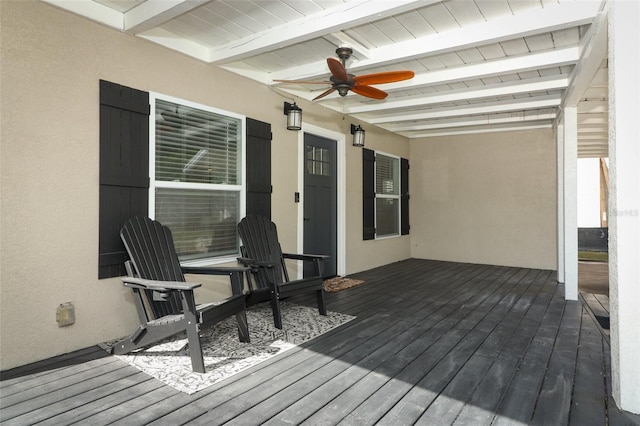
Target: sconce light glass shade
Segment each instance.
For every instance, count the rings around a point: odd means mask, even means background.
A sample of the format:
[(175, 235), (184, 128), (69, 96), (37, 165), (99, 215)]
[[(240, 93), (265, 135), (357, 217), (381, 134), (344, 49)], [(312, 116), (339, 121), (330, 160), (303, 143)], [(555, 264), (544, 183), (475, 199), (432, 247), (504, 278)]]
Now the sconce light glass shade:
[(351, 133), (353, 136), (353, 140), (352, 142), (353, 146), (362, 147), (365, 145), (365, 131), (360, 125), (356, 126), (353, 124), (351, 124)]
[(291, 104), (287, 102), (284, 102), (284, 113), (287, 117), (287, 130), (300, 130), (302, 121), (302, 109), (298, 107), (295, 103)]

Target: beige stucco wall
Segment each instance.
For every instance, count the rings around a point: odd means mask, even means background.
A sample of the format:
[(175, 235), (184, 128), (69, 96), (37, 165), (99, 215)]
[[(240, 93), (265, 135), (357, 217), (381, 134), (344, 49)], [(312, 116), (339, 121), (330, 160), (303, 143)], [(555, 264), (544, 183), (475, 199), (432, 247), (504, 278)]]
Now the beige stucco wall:
[(482, 134), (434, 138), (412, 141), (411, 148), (410, 190), (411, 196), (411, 244), (413, 257), (473, 263), (556, 269), (556, 192), (555, 145), (551, 129), (534, 131)]
[[(31, 1), (0, 1), (1, 37), (0, 255), (0, 371), (91, 345), (130, 333), (138, 323), (132, 300), (118, 279), (98, 280), (99, 130), (99, 78), (142, 90), (158, 92), (248, 116), (272, 124), (273, 138), (273, 217), (278, 226), (284, 250), (295, 251), (297, 242), (295, 192), (298, 188), (297, 132), (286, 131), (282, 109), (284, 98), (267, 87), (39, 2)], [(409, 257), (409, 236), (381, 242), (363, 242), (361, 236), (361, 149), (346, 146), (346, 184), (347, 274)], [(351, 119), (299, 99), (305, 122), (349, 136)], [(397, 155), (409, 155), (408, 140), (380, 130), (367, 129), (367, 145)], [(76, 324), (59, 329), (55, 320), (55, 308), (63, 302), (73, 302), (76, 308)], [(215, 289), (202, 294), (218, 294)]]
[[(245, 115), (273, 124), (273, 214), (285, 251), (295, 251), (297, 244), (297, 207), (293, 195), (298, 189), (298, 133), (285, 130), (282, 103), (287, 100), (267, 87), (36, 1), (0, 2), (0, 93), (0, 371), (131, 333), (137, 322), (133, 301), (118, 279), (97, 280), (98, 240), (99, 150), (98, 79), (103, 79), (139, 89), (161, 93)], [(346, 274), (413, 257), (555, 269), (555, 150), (551, 131), (465, 136), (411, 141), (362, 123), (367, 131), (367, 147), (410, 159), (411, 236), (362, 242), (362, 150), (346, 145), (346, 236)], [(349, 124), (357, 121), (298, 99), (306, 122), (350, 138)], [(54, 319), (57, 305), (69, 301), (76, 305), (76, 324), (60, 329)], [(199, 297), (216, 298), (225, 293), (225, 289), (207, 279)]]

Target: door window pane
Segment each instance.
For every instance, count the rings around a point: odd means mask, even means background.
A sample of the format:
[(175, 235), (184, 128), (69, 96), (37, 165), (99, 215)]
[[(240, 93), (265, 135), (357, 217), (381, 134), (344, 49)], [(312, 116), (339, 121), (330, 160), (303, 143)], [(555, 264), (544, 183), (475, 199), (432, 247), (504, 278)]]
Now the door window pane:
[(307, 173), (313, 175), (330, 176), (330, 158), (328, 150), (325, 148), (321, 148), (308, 145), (306, 147), (306, 161)]

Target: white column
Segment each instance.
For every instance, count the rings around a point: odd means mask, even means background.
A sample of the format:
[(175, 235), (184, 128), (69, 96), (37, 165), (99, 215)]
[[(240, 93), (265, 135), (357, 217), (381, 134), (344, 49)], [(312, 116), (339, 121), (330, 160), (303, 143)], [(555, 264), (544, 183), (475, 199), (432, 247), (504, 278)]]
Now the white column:
[(564, 108), (563, 117), (564, 130), (563, 135), (563, 166), (564, 224), (563, 234), (564, 244), (564, 268), (565, 300), (578, 300), (578, 249), (577, 226), (577, 110), (574, 106)]
[(564, 135), (564, 125), (561, 121), (557, 126), (556, 132), (557, 144), (557, 279), (559, 283), (565, 283), (564, 268), (564, 184), (564, 145), (563, 141)]
[(611, 351), (613, 395), (618, 406), (624, 410), (640, 414), (640, 217), (640, 48), (640, 1), (613, 1), (609, 13), (609, 153), (610, 157), (609, 248), (611, 324)]

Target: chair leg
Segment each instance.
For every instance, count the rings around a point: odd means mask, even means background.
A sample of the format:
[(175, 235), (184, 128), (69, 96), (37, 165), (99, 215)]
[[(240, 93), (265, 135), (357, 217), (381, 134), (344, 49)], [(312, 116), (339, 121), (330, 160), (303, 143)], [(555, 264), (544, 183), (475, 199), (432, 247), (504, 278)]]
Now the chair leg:
[(193, 322), (187, 325), (186, 330), (188, 340), (189, 350), (192, 366), (193, 371), (199, 373), (205, 373), (204, 363), (201, 345), (197, 322)]
[(326, 316), (327, 312), (324, 295), (324, 291), (325, 290), (321, 289), (316, 292), (318, 308), (320, 314)]
[(238, 326), (238, 330), (239, 340), (245, 343), (250, 343), (250, 337), (248, 327), (248, 323), (246, 313), (247, 312), (243, 310), (243, 311), (236, 314), (236, 318)]
[(205, 373), (205, 369), (199, 333), (199, 323), (196, 314), (195, 300), (192, 293), (181, 292), (181, 297), (183, 305), (183, 312), (185, 324), (185, 328), (188, 340), (189, 350), (193, 371), (199, 373)]
[(274, 324), (276, 328), (281, 329), (283, 328), (282, 321), (282, 316), (281, 312), (280, 303), (277, 296), (273, 291), (271, 294), (271, 304), (273, 315), (274, 320)]

